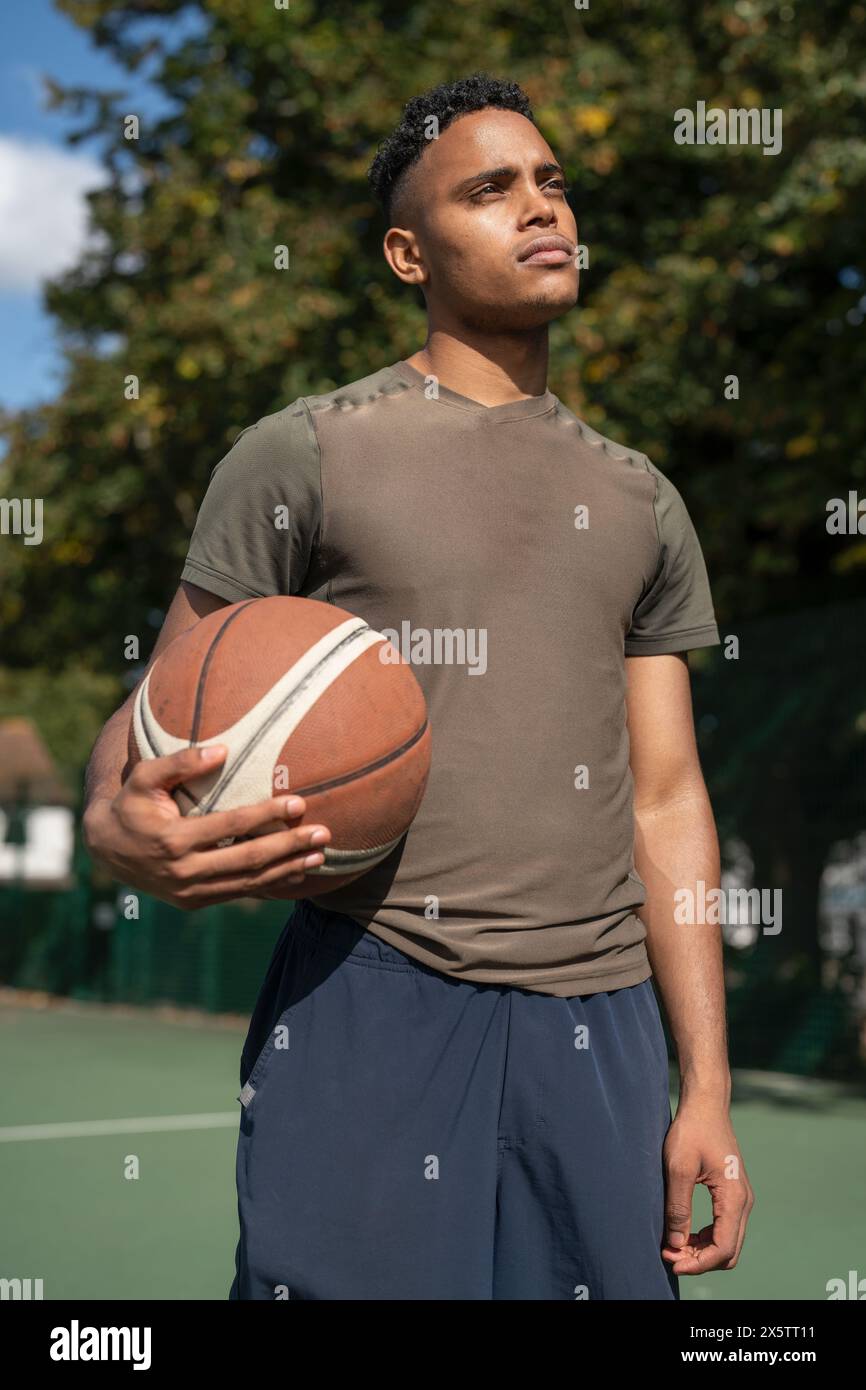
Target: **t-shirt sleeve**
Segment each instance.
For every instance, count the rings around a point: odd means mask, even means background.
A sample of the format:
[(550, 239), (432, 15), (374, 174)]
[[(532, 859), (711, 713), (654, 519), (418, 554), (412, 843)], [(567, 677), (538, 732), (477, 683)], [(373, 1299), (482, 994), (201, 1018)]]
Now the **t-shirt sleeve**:
[(304, 582), (321, 526), (321, 484), (319, 450), (314, 426), (306, 403), (301, 398), (286, 409), (265, 417), (241, 432), (226, 455), (213, 470), (195, 525), (180, 578), (233, 602), (252, 597), (298, 594)]
[(657, 569), (634, 609), (630, 628), (625, 639), (625, 655), (650, 655), (680, 652), (720, 643), (706, 567), (698, 538), (682, 498), (671, 481), (650, 464), (650, 470), (656, 480), (654, 508), (659, 547)]

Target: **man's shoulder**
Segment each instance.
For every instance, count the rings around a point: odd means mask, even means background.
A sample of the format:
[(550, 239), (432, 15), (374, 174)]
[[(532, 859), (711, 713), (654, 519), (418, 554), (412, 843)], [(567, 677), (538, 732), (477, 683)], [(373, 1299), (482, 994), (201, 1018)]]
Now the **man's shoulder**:
[(291, 437), (296, 444), (306, 437), (311, 445), (315, 445), (314, 421), (319, 412), (331, 410), (347, 413), (407, 387), (390, 365), (362, 377), (321, 393), (305, 393), (279, 409), (264, 415), (241, 431), (235, 442), (253, 433), (261, 438), (274, 439)]
[(581, 441), (591, 450), (595, 451), (602, 457), (613, 459), (657, 476), (661, 476), (646, 454), (636, 448), (631, 448), (612, 438), (602, 434), (560, 401), (559, 408), (562, 415), (574, 426)]
[(405, 385), (395, 371), (393, 365), (388, 365), (374, 372), (319, 394), (307, 394), (302, 398), (312, 413), (331, 409), (349, 411), (371, 403), (383, 397), (405, 389)]

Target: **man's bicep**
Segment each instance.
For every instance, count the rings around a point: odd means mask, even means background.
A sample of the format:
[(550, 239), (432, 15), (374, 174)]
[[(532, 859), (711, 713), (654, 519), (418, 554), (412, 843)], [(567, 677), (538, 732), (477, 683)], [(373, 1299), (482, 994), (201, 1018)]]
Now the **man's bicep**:
[(705, 792), (696, 743), (688, 664), (685, 652), (652, 656), (632, 656), (625, 659), (627, 687), (626, 702), (635, 811)]
[(656, 493), (653, 506), (659, 543), (658, 567), (634, 608), (629, 629), (625, 636), (625, 652), (627, 656), (662, 655), (687, 651), (697, 647), (715, 645), (720, 642), (706, 567), (698, 537), (680, 493), (660, 471), (651, 466), (656, 479)]
[(202, 618), (222, 607), (227, 606), (227, 600), (194, 584), (182, 580), (170, 605), (148, 663), (148, 669), (154, 660), (170, 642), (193, 626)]
[(231, 602), (279, 594), (297, 594), (302, 590), (314, 554), (322, 522), (320, 459), (317, 440), (308, 407), (300, 400), (284, 410), (265, 417), (243, 431), (213, 471), (199, 510), (181, 577)]
[[(140, 678), (104, 727), (94, 751), (94, 757), (109, 726), (117, 723), (122, 731), (114, 751), (107, 759), (103, 752), (97, 773), (88, 773), (88, 800), (93, 796), (92, 785), (101, 777), (115, 786), (111, 794), (119, 788), (125, 753), (128, 724), (138, 689), (156, 659), (169, 643), (208, 614), (226, 605), (226, 600), (197, 586), (181, 581), (167, 612), (160, 631)], [(112, 757), (115, 762), (115, 774), (112, 779)]]

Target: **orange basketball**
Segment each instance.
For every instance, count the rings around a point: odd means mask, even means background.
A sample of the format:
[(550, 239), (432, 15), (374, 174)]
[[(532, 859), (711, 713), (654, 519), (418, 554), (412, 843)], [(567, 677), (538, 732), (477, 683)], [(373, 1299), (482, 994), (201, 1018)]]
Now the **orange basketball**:
[[(332, 841), (322, 849), (324, 863), (308, 870), (302, 884), (286, 885), (285, 898), (318, 897), (353, 880), (391, 854), (410, 825), (422, 800), (430, 767), (431, 737), (425, 698), (412, 671), (388, 640), (360, 618), (327, 603), (302, 598), (275, 596), (236, 603), (211, 613), (169, 644), (154, 663), (136, 694), (129, 738), (130, 764), (196, 745), (225, 744), (229, 751), (223, 765), (173, 792), (185, 816), (249, 805), (277, 794), (300, 794), (308, 804), (301, 824), (322, 823), (331, 830)], [(279, 885), (267, 891), (280, 896)]]

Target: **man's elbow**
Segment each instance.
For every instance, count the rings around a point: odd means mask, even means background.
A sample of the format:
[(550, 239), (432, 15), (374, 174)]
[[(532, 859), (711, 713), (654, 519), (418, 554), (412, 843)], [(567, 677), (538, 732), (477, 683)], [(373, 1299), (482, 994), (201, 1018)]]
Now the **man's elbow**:
[(635, 819), (654, 817), (665, 812), (680, 812), (690, 809), (697, 813), (703, 813), (710, 808), (709, 794), (702, 773), (689, 769), (680, 775), (666, 778), (649, 785), (635, 784), (633, 801)]

